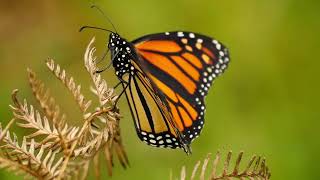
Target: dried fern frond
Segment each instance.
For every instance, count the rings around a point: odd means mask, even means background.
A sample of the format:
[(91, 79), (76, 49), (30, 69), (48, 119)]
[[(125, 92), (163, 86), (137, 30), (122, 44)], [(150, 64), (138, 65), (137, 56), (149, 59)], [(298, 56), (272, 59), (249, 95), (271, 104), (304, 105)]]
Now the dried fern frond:
[[(115, 141), (114, 139), (120, 139), (120, 135), (119, 120), (120, 116), (117, 109), (113, 107), (113, 103), (116, 99), (116, 97), (113, 93), (113, 89), (107, 88), (107, 83), (103, 80), (97, 80), (96, 78), (102, 77), (96, 74), (96, 66), (94, 60), (94, 48), (91, 47), (94, 41), (94, 37), (87, 47), (85, 55), (85, 67), (92, 77), (93, 81), (97, 88), (95, 93), (98, 97), (101, 105), (96, 111), (92, 113), (88, 113), (84, 115), (84, 123), (76, 139), (73, 143), (70, 148), (70, 152), (65, 158), (61, 168), (61, 172), (66, 170), (70, 157), (80, 155), (84, 158), (89, 157), (93, 158), (98, 151), (104, 146), (111, 146), (115, 142), (118, 146), (124, 152), (122, 144), (119, 144), (119, 141)], [(96, 137), (94, 134), (92, 128), (93, 123), (97, 119), (105, 119), (105, 127), (100, 133), (96, 133)], [(74, 152), (86, 152), (80, 150), (82, 149), (91, 150), (85, 154), (77, 153)], [(78, 146), (80, 146), (79, 151), (76, 151)], [(58, 178), (60, 179), (62, 176), (62, 172)], [(86, 65), (91, 61), (89, 66)], [(116, 152), (120, 151), (117, 148)], [(50, 63), (54, 65), (54, 62)]]
[[(91, 100), (86, 100), (81, 92), (81, 86), (76, 84), (72, 76), (67, 76), (65, 71), (51, 59), (46, 63), (51, 72), (66, 86), (79, 106), (82, 112), (83, 123), (80, 127), (68, 124), (65, 113), (60, 112), (60, 107), (56, 102), (48, 90), (32, 70), (28, 69), (28, 73), (29, 83), (33, 93), (42, 110), (37, 110), (34, 105), (30, 104), (25, 100), (21, 103), (17, 97), (18, 90), (13, 90), (12, 97), (13, 104), (10, 106), (13, 113), (13, 118), (4, 129), (0, 126), (0, 168), (5, 168), (9, 170), (39, 179), (86, 179), (90, 163), (94, 165), (97, 177), (100, 177), (99, 164), (99, 155), (104, 154), (107, 161), (108, 172), (111, 175), (113, 164), (113, 153), (116, 153), (120, 162), (123, 167), (127, 167), (129, 163), (121, 140), (119, 123), (120, 117), (119, 110), (114, 105), (117, 98), (112, 88), (108, 88), (106, 81), (98, 74), (96, 74), (96, 66), (94, 60), (94, 47), (91, 47), (94, 41), (94, 38), (87, 48), (85, 56), (85, 67), (93, 81), (94, 87), (91, 89), (98, 98), (100, 106), (94, 108), (94, 111), (88, 112), (91, 105)], [(9, 129), (14, 122), (18, 127), (31, 130), (31, 132), (22, 137), (22, 142), (18, 143), (18, 138), (15, 134), (10, 132)]]
[(48, 59), (46, 63), (47, 66), (53, 73), (67, 88), (72, 94), (74, 98), (78, 104), (81, 111), (85, 113), (88, 108), (89, 108), (91, 104), (91, 100), (87, 101), (84, 96), (81, 92), (81, 85), (76, 85), (75, 81), (74, 81), (73, 77), (68, 77), (65, 70), (60, 68), (60, 66), (55, 64), (53, 59)]
[(23, 137), (23, 140), (20, 146), (15, 134), (11, 135), (8, 130), (5, 137), (3, 140), (4, 144), (1, 145), (2, 155), (0, 158), (0, 167), (4, 168), (8, 168), (9, 170), (14, 169), (19, 169), (24, 172), (28, 173), (40, 179), (52, 179), (59, 174), (59, 168), (58, 168), (62, 161), (62, 157), (58, 158), (56, 156), (57, 152), (54, 152), (50, 149), (48, 149), (43, 146), (38, 150), (35, 150), (36, 142), (32, 139), (29, 143), (26, 137)]
[(117, 97), (119, 97), (114, 94), (114, 90), (112, 88), (108, 88), (106, 81), (103, 79), (99, 73), (96, 73), (98, 69), (96, 66), (96, 59), (97, 59), (94, 55), (96, 49), (92, 46), (96, 38), (92, 38), (86, 50), (84, 57), (84, 61), (86, 69), (89, 73), (91, 77), (94, 84), (94, 87), (91, 88), (92, 92), (98, 96), (101, 106), (114, 102), (117, 98)]
[(96, 137), (89, 141), (85, 145), (78, 148), (74, 150), (74, 156), (82, 156), (85, 158), (89, 158), (93, 156), (98, 150), (106, 144), (103, 143), (106, 143), (108, 141), (109, 137), (108, 129), (103, 129), (101, 133), (99, 133)]
[[(212, 170), (208, 172), (208, 165), (210, 161), (211, 155), (210, 153), (204, 161), (200, 173), (200, 177), (199, 175), (200, 180), (204, 180), (206, 175), (206, 174), (210, 173), (210, 175), (207, 179), (211, 180), (232, 179), (243, 179), (262, 180), (266, 180), (270, 179), (271, 174), (268, 167), (267, 167), (265, 158), (261, 158), (260, 156), (253, 155), (245, 169), (241, 171), (239, 169), (243, 154), (243, 152), (240, 152), (236, 160), (234, 167), (231, 170), (230, 163), (232, 157), (232, 153), (233, 152), (229, 151), (225, 160), (226, 161), (221, 161), (221, 155), (219, 151), (218, 151), (212, 164)], [(199, 160), (194, 167), (192, 171), (191, 177), (190, 179), (192, 180), (196, 178), (196, 175), (201, 164)], [(186, 169), (184, 165), (181, 171), (180, 179), (185, 180), (187, 176)], [(218, 165), (223, 163), (223, 168), (220, 174), (217, 169)]]
[[(44, 112), (47, 118), (51, 120), (53, 123), (53, 128), (56, 129), (59, 136), (59, 140), (62, 145), (63, 150), (66, 152), (68, 144), (67, 146), (68, 139), (65, 138), (66, 135), (68, 130), (68, 126), (65, 121), (66, 119), (66, 115), (64, 114), (60, 116), (60, 107), (55, 103), (55, 99), (50, 95), (49, 89), (46, 89), (44, 83), (43, 83), (38, 79), (37, 79), (36, 75), (31, 69), (27, 69), (28, 73), (28, 77), (30, 86), (34, 95)], [(74, 131), (68, 135), (66, 136), (74, 135)], [(78, 129), (72, 129), (72, 131), (76, 130)], [(68, 137), (71, 138), (73, 137)], [(55, 145), (54, 143), (53, 146)]]
[[(73, 127), (69, 128), (65, 122), (63, 129), (59, 129), (47, 119), (46, 116), (41, 116), (40, 112), (33, 107), (33, 105), (29, 105), (25, 99), (23, 104), (20, 103), (16, 96), (16, 92), (11, 98), (13, 98), (14, 105), (10, 105), (13, 112), (15, 118), (18, 119), (17, 125), (23, 128), (32, 129), (36, 131), (26, 136), (28, 139), (40, 137), (44, 137), (39, 143), (41, 147), (41, 145), (52, 148), (59, 144), (63, 142), (64, 146), (67, 146), (66, 143), (70, 143), (75, 136), (78, 131), (78, 127)], [(37, 148), (39, 147), (38, 144)]]
[(57, 124), (64, 121), (65, 117), (65, 115), (62, 115), (60, 118), (60, 107), (55, 103), (55, 99), (51, 96), (49, 89), (45, 88), (45, 87), (44, 83), (39, 80), (36, 75), (31, 69), (27, 69), (28, 73), (28, 78), (30, 86), (32, 90), (33, 94), (37, 100), (44, 112), (47, 118), (53, 121), (53, 122), (57, 122)]

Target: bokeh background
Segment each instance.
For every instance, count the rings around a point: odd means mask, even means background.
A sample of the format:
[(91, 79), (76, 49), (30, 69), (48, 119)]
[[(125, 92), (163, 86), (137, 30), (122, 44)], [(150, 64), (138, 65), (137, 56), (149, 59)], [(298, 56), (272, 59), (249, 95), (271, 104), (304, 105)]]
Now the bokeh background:
[[(177, 177), (182, 165), (186, 165), (190, 169), (197, 160), (202, 159), (210, 152), (215, 153), (219, 148), (223, 153), (231, 149), (236, 153), (244, 149), (246, 158), (255, 153), (265, 156), (272, 172), (272, 179), (319, 179), (320, 143), (319, 139), (320, 117), (319, 107), (320, 97), (319, 73), (320, 29), (320, 1), (278, 0), (245, 0), (241, 1), (193, 0), (171, 0), (151, 1), (147, 0), (123, 1), (101, 0), (96, 2), (113, 21), (121, 35), (131, 40), (146, 34), (175, 30), (185, 30), (199, 32), (217, 38), (229, 47), (232, 61), (226, 73), (218, 79), (206, 99), (207, 106), (206, 123), (202, 135), (192, 144), (193, 152), (192, 156), (187, 156), (180, 150), (158, 149), (147, 146), (137, 138), (126, 101), (123, 97), (119, 105), (124, 117), (121, 121), (122, 134), (131, 165), (129, 169), (123, 170), (116, 159), (113, 179), (169, 179), (170, 170)], [(0, 122), (5, 125), (12, 116), (9, 108), (11, 91), (16, 88), (20, 89), (20, 96), (32, 101), (31, 91), (28, 86), (26, 68), (32, 68), (47, 85), (54, 90), (56, 99), (68, 113), (69, 118), (77, 117), (78, 111), (75, 103), (63, 87), (46, 69), (45, 62), (46, 57), (52, 57), (82, 84), (84, 93), (90, 97), (88, 86), (90, 82), (83, 66), (83, 55), (86, 45), (94, 35), (97, 39), (98, 53), (103, 53), (108, 35), (99, 31), (77, 32), (81, 25), (90, 25), (111, 28), (110, 24), (96, 11), (89, 8), (93, 1), (49, 1), (23, 0), (19, 1), (1, 0), (0, 7)], [(116, 79), (113, 70), (108, 70), (102, 74), (110, 85), (115, 85)], [(22, 179), (19, 177), (0, 169), (0, 179)], [(105, 171), (105, 163), (101, 166)], [(90, 178), (94, 178), (91, 172)]]

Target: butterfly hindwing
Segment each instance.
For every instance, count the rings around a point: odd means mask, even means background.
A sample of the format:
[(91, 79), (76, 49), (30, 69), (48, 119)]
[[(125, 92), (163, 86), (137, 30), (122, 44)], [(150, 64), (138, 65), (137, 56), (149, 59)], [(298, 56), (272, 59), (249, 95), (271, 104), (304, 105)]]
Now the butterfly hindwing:
[[(128, 87), (125, 92), (132, 116), (133, 117), (137, 133), (140, 139), (150, 145), (158, 147), (168, 147), (172, 148), (183, 147), (181, 140), (181, 134), (176, 127), (172, 122), (167, 106), (163, 102), (159, 96), (154, 90), (148, 79), (135, 63), (133, 63), (136, 68), (135, 75), (131, 75), (127, 76), (126, 82), (129, 82)], [(123, 84), (124, 88), (127, 84)]]

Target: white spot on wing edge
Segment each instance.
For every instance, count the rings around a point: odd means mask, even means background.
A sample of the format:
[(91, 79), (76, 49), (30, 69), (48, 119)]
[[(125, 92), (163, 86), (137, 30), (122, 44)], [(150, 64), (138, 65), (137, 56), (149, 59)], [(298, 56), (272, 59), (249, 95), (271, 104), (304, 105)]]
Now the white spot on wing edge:
[(191, 38), (195, 38), (195, 34), (193, 33), (189, 33), (189, 37)]
[(182, 32), (178, 32), (177, 35), (179, 37), (184, 37), (184, 33)]
[(142, 131), (141, 134), (143, 135), (147, 135), (147, 133)]
[(218, 43), (217, 42), (216, 47), (219, 51), (221, 49), (221, 45)]
[(150, 139), (151, 138), (155, 138), (153, 134), (149, 134)]
[(216, 40), (211, 41), (215, 44), (218, 44), (218, 41)]
[(199, 39), (201, 38), (197, 39), (198, 44), (199, 43), (203, 43), (203, 39)]

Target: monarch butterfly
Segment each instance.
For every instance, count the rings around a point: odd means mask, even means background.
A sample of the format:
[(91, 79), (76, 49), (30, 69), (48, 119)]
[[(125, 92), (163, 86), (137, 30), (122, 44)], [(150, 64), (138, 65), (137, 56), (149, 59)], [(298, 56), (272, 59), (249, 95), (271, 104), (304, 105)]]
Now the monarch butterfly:
[(199, 136), (204, 124), (204, 116), (205, 108), (204, 99), (215, 78), (219, 76), (226, 69), (229, 62), (229, 54), (225, 46), (216, 40), (206, 36), (190, 32), (169, 32), (147, 35), (130, 42), (123, 38), (117, 33), (110, 31), (108, 47), (111, 53), (112, 64), (115, 69), (115, 73), (123, 87), (123, 92), (126, 96), (134, 122), (135, 127), (138, 137), (149, 145), (158, 147), (173, 148), (183, 148), (187, 154), (191, 153), (190, 144), (195, 138)]

